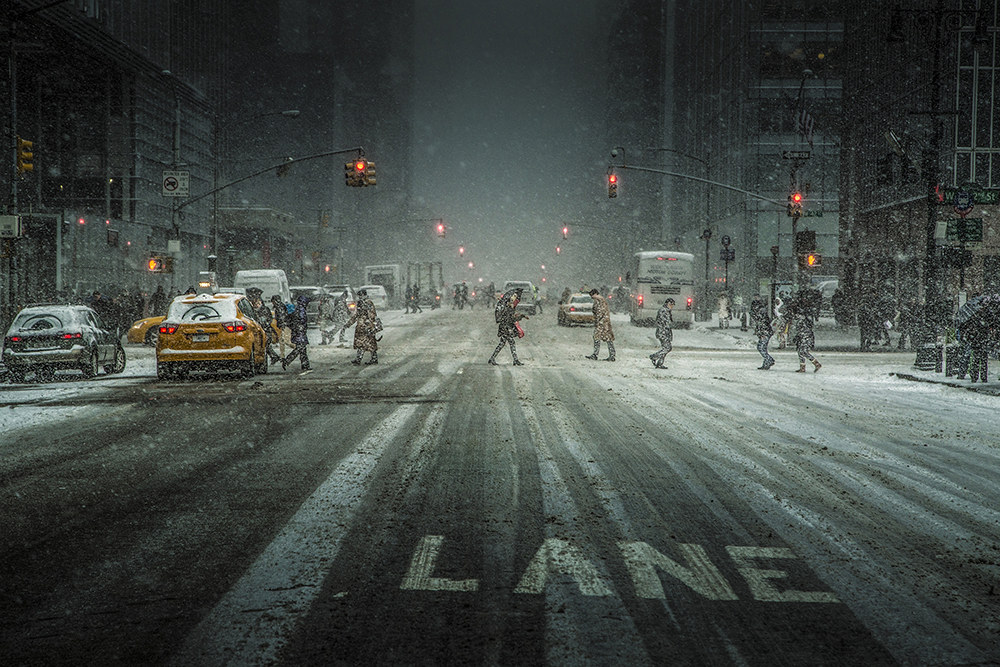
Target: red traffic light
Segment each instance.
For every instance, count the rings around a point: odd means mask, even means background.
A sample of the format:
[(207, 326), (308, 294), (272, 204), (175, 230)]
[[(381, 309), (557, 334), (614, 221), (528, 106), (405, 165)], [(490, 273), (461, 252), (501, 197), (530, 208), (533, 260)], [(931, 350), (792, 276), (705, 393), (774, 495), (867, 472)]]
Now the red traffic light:
[(617, 175), (612, 173), (613, 174), (609, 174), (608, 178), (609, 184), (613, 184), (617, 183)]
[(791, 195), (791, 198), (792, 202), (796, 204), (801, 203), (802, 199), (802, 197), (801, 193), (797, 192), (796, 192)]
[(363, 160), (356, 160), (354, 166), (355, 171), (362, 173), (366, 170), (366, 162)]

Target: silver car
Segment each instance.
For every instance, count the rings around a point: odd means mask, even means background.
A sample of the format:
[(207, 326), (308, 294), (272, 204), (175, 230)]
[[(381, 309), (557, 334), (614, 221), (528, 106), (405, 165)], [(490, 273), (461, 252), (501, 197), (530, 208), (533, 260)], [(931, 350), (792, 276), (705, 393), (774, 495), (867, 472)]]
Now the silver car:
[(19, 312), (4, 338), (2, 360), (11, 381), (18, 383), (24, 382), (29, 373), (34, 373), (35, 381), (50, 382), (57, 370), (79, 370), (85, 378), (95, 377), (102, 366), (107, 374), (120, 373), (125, 369), (126, 359), (124, 350), (116, 333), (109, 329), (94, 309), (78, 305), (42, 305), (27, 307)]

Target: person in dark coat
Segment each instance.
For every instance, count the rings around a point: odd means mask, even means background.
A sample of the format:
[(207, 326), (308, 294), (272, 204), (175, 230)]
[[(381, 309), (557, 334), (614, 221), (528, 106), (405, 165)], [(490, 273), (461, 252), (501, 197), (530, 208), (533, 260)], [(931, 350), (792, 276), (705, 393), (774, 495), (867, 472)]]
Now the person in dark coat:
[(365, 365), (378, 364), (378, 339), (376, 335), (382, 328), (374, 304), (367, 294), (366, 290), (362, 289), (357, 292), (356, 309), (343, 328), (348, 328), (356, 324), (353, 347), (357, 352), (357, 356), (351, 363), (355, 365), (360, 365), (365, 351), (371, 352), (371, 358)]
[(293, 351), (286, 357), (282, 359), (282, 368), (286, 369), (298, 356), (303, 371), (311, 370), (307, 352), (308, 342), (308, 320), (307, 307), (311, 299), (309, 295), (303, 294), (297, 297), (294, 311), (287, 315), (286, 323), (291, 332), (291, 342), (294, 347)]
[(604, 360), (614, 362), (615, 358), (614, 336), (611, 324), (610, 306), (597, 288), (589, 290), (589, 295), (593, 298), (594, 333), (594, 351), (592, 355), (586, 355), (588, 359), (597, 360), (601, 342), (606, 342), (608, 346), (609, 356)]
[(755, 297), (751, 304), (751, 316), (754, 322), (754, 328), (755, 334), (758, 338), (757, 348), (762, 357), (763, 361), (762, 366), (757, 369), (761, 370), (768, 370), (774, 365), (775, 361), (768, 351), (768, 346), (770, 339), (774, 332), (765, 302), (759, 297)]
[(272, 364), (281, 360), (281, 356), (276, 353), (272, 346), (276, 341), (277, 335), (273, 325), (273, 316), (272, 312), (262, 300), (262, 289), (255, 287), (251, 287), (247, 289), (247, 296), (253, 306), (257, 321), (264, 330), (266, 336), (265, 349), (266, 353)]
[(413, 286), (411, 308), (413, 313), (419, 312), (423, 312), (421, 307), (419, 303), (420, 297), (420, 288), (418, 284)]
[(675, 304), (674, 299), (668, 297), (657, 311), (655, 323), (656, 323), (655, 336), (661, 345), (661, 349), (649, 356), (655, 368), (666, 368), (663, 364), (664, 358), (672, 349), (672, 309)]
[(815, 338), (813, 326), (813, 316), (814, 310), (808, 305), (797, 303), (792, 306), (793, 324), (795, 331), (793, 339), (798, 355), (800, 366), (796, 372), (804, 373), (806, 360), (810, 360), (814, 366), (814, 372), (818, 372), (822, 365), (810, 353), (815, 344)]
[(523, 292), (521, 288), (506, 291), (497, 302), (495, 308), (495, 320), (498, 325), (498, 336), (500, 341), (487, 363), (497, 366), (496, 357), (505, 345), (509, 344), (513, 360), (513, 365), (524, 365), (519, 360), (516, 353), (515, 340), (519, 337), (517, 323), (520, 319), (529, 319), (524, 314), (516, 312), (516, 308)]
[[(412, 286), (408, 284), (405, 291), (405, 307), (404, 314), (409, 314), (411, 311), (411, 307), (413, 296), (413, 291)], [(416, 312), (414, 308), (412, 312)]]

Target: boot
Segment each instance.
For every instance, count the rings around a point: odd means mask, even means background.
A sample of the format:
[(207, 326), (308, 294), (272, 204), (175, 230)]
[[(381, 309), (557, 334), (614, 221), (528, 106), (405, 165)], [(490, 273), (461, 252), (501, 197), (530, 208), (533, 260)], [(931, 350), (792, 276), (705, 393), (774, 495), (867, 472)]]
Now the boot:
[(819, 371), (819, 370), (822, 366), (819, 361), (814, 360), (813, 362), (815, 367), (814, 369), (814, 373)]
[(519, 359), (515, 358), (514, 357), (513, 364), (513, 365), (518, 366), (522, 366), (523, 364)]
[(487, 363), (491, 365), (496, 366), (498, 365), (495, 359), (495, 357), (490, 357), (487, 362)]
[(585, 358), (593, 360), (597, 360), (598, 358), (596, 354), (592, 355), (587, 355)]
[(800, 373), (804, 373), (805, 371), (805, 364), (800, 364), (800, 365), (799, 369), (794, 372)]
[(355, 365), (360, 365), (361, 363), (362, 358), (363, 354), (363, 351), (359, 351), (355, 359), (350, 362)]
[(371, 356), (371, 359), (364, 365), (371, 365), (378, 364), (378, 357), (377, 352), (373, 352)]

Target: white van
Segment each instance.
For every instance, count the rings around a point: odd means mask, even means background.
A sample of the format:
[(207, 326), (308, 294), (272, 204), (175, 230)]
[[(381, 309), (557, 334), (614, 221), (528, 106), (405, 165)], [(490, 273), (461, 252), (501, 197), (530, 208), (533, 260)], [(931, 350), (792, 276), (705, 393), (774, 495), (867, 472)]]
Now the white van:
[(257, 269), (253, 270), (244, 270), (235, 272), (234, 287), (243, 288), (257, 287), (263, 291), (262, 297), (265, 303), (269, 302), (272, 296), (276, 294), (281, 296), (283, 302), (290, 303), (292, 299), (288, 282), (285, 272), (279, 269)]

